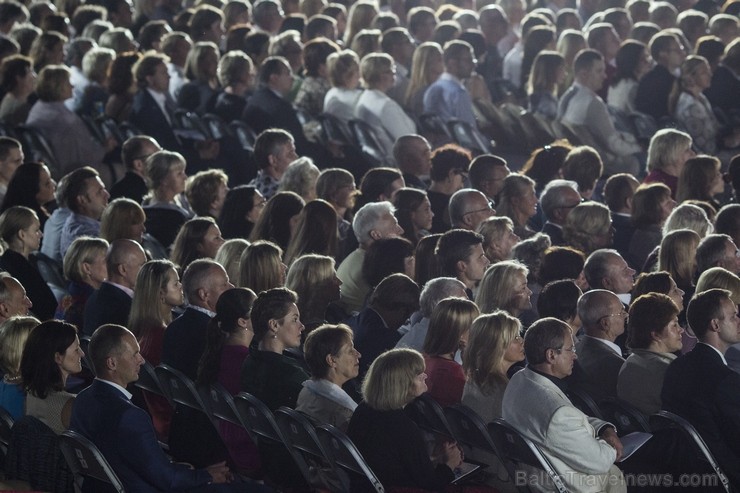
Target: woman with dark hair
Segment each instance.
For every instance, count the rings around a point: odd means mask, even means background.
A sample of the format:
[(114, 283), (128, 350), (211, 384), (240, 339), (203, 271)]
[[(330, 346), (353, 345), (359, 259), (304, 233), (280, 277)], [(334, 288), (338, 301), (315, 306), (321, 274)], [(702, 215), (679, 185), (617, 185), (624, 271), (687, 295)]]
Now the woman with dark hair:
[(222, 232), (222, 236), (226, 239), (240, 238), (247, 239), (263, 211), (267, 202), (262, 195), (255, 187), (247, 185), (241, 185), (228, 190), (218, 223)]
[(301, 337), (304, 327), (300, 320), (300, 313), (297, 306), (297, 295), (287, 288), (275, 288), (261, 292), (252, 306), (251, 318), (257, 350), (250, 352), (241, 369), (241, 389), (255, 396), (273, 410), (285, 405), (294, 409), (303, 383), (309, 377), (298, 361), (284, 354), (285, 350), (298, 348), (301, 343)]
[(267, 202), (258, 220), (248, 238), (250, 242), (254, 242), (258, 240), (267, 240), (273, 242), (285, 250), (289, 243), (297, 222), (298, 216), (305, 204), (304, 200), (295, 193), (286, 191), (277, 193), (271, 198)]
[(305, 381), (298, 397), (296, 410), (324, 423), (329, 423), (345, 432), (357, 403), (341, 388), (346, 382), (358, 376), (360, 354), (355, 348), (353, 342), (353, 334), (350, 328), (343, 324), (337, 325), (322, 325), (311, 332), (306, 338), (304, 345), (304, 357), (312, 377)]
[(559, 91), (566, 79), (565, 61), (562, 55), (555, 51), (544, 50), (539, 53), (534, 60), (526, 87), (528, 97), (529, 111), (544, 117), (549, 120), (553, 120), (557, 117), (558, 97)]
[(29, 261), (30, 253), (38, 250), (42, 235), (39, 219), (34, 211), (24, 206), (15, 206), (6, 210), (0, 216), (0, 237), (8, 247), (0, 258), (0, 264), (9, 274), (17, 279), (25, 289), (28, 297), (33, 304), (32, 311), (40, 320), (47, 320), (53, 318), (57, 304), (55, 296), (41, 275), (35, 264)]
[(391, 201), (395, 192), (405, 186), (403, 176), (398, 169), (381, 167), (370, 169), (363, 177), (359, 188), (360, 192), (357, 196), (355, 202), (355, 212), (368, 203), (382, 201)]
[(552, 281), (544, 285), (537, 299), (537, 310), (539, 318), (553, 317), (565, 322), (575, 331), (581, 324), (577, 311), (577, 304), (578, 300), (583, 293), (579, 286), (571, 279), (561, 279)]
[(342, 283), (337, 276), (334, 259), (327, 256), (312, 254), (302, 256), (295, 260), (288, 271), (285, 283), (286, 287), (296, 293), (299, 300), (297, 304), (301, 314), (301, 319), (306, 329), (306, 333), (310, 333), (314, 328), (326, 323), (336, 323), (350, 316), (337, 304), (340, 298), (340, 287)]
[(588, 286), (583, 270), (585, 263), (585, 256), (583, 252), (567, 246), (554, 246), (545, 250), (537, 275), (539, 284), (543, 286), (551, 282), (564, 279), (573, 279), (580, 289), (587, 290)]
[(717, 201), (716, 196), (724, 192), (725, 185), (721, 169), (721, 161), (714, 156), (700, 155), (687, 160), (679, 176), (676, 200), (679, 203), (689, 200), (698, 200), (710, 203), (717, 211), (721, 208), (721, 204)]
[(362, 265), (362, 276), (371, 288), (375, 287), (386, 277), (395, 273), (401, 273), (406, 275), (413, 279), (415, 274), (415, 250), (413, 244), (404, 238), (386, 238), (373, 241), (367, 250)]
[(28, 101), (29, 96), (34, 92), (37, 76), (32, 67), (32, 59), (22, 55), (12, 55), (3, 59), (0, 68), (0, 93), (2, 97), (0, 104), (0, 121), (15, 127), (25, 122), (31, 107)]
[(431, 184), (427, 192), (428, 197), (434, 214), (432, 228), (432, 233), (445, 233), (451, 226), (448, 208), (450, 197), (464, 186), (472, 156), (471, 152), (455, 144), (448, 144), (434, 150), (431, 160), (432, 164), (430, 172)]
[(60, 65), (64, 63), (64, 45), (69, 39), (61, 33), (56, 31), (48, 31), (43, 33), (34, 40), (29, 53), (29, 57), (33, 59), (34, 69), (39, 74), (42, 69), (49, 65)]
[[(239, 394), (239, 376), (241, 367), (249, 352), (249, 348), (254, 335), (250, 318), (251, 310), (256, 296), (253, 291), (243, 288), (234, 288), (223, 292), (216, 303), (216, 316), (208, 323), (205, 348), (200, 360), (197, 381), (198, 385), (209, 387), (217, 383), (223, 386), (231, 395)], [(259, 454), (249, 435), (242, 427), (220, 420), (219, 425), (219, 432), (238, 468), (247, 471), (257, 471), (260, 467)]]
[(657, 293), (664, 294), (670, 297), (681, 312), (684, 308), (683, 298), (685, 293), (678, 286), (669, 273), (665, 271), (641, 273), (636, 279), (631, 292), (633, 299), (637, 299), (639, 296), (650, 293)]
[(81, 360), (85, 354), (80, 347), (76, 326), (56, 320), (49, 320), (35, 327), (29, 335), (21, 357), (20, 370), (24, 389), (27, 393), (26, 402), (26, 415), (33, 416), (51, 428), (56, 434), (60, 434), (69, 427), (74, 395), (65, 391), (67, 378), (82, 371)]
[(404, 230), (403, 237), (410, 241), (415, 247), (421, 238), (428, 235), (432, 225), (434, 214), (429, 200), (425, 191), (413, 188), (402, 188), (396, 191), (392, 202), (395, 208), (395, 215), (398, 221), (399, 225)]
[(289, 266), (299, 257), (305, 254), (313, 253), (332, 257), (336, 257), (338, 246), (338, 231), (336, 211), (328, 202), (320, 199), (309, 201), (299, 214), (295, 229), (285, 253), (284, 263)]
[(416, 246), (415, 253), (415, 269), (413, 278), (419, 286), (423, 286), (430, 280), (440, 276), (440, 270), (437, 258), (435, 254), (436, 246), (442, 234), (431, 234), (419, 240)]
[(635, 229), (629, 245), (628, 254), (632, 264), (639, 268), (643, 267), (648, 256), (661, 242), (663, 236), (662, 227), (676, 204), (676, 201), (671, 198), (671, 191), (669, 187), (661, 183), (654, 183), (647, 185), (642, 185), (636, 189), (632, 201), (632, 223)]
[(118, 55), (111, 65), (108, 89), (110, 95), (105, 108), (105, 115), (120, 123), (127, 120), (133, 104), (134, 95), (138, 89), (132, 71), (134, 65), (138, 62), (141, 57), (140, 53), (128, 52)]
[(327, 59), (331, 54), (340, 51), (337, 44), (325, 38), (319, 38), (308, 41), (304, 46), (303, 55), (305, 72), (305, 76), (297, 93), (293, 104), (315, 119), (323, 112), (325, 96), (331, 87), (328, 77)]
[(23, 163), (17, 168), (10, 180), (0, 209), (0, 213), (14, 206), (25, 206), (35, 211), (41, 224), (42, 231), (46, 220), (51, 216), (45, 206), (55, 200), (56, 183), (52, 178), (48, 168), (44, 163)]
[(556, 178), (562, 178), (562, 169), (564, 165), (566, 157), (573, 147), (567, 140), (560, 140), (540, 148), (532, 152), (529, 158), (522, 167), (521, 173), (526, 176), (534, 180), (536, 193), (539, 196), (547, 183)]
[(470, 327), (480, 312), (476, 304), (470, 300), (458, 298), (445, 298), (435, 306), (430, 318), (429, 327), (424, 341), (423, 350), (426, 368), (428, 392), (441, 406), (445, 407), (460, 403), (463, 395), (463, 390), (465, 383), (465, 375), (462, 367), (455, 359), (455, 354), (459, 351), (465, 351), (468, 341)]
[(607, 101), (609, 105), (628, 114), (635, 113), (634, 103), (639, 81), (650, 69), (652, 64), (649, 52), (645, 44), (632, 39), (624, 41), (617, 52), (615, 59), (616, 65), (616, 72), (607, 96)]
[(180, 230), (172, 246), (172, 252), (170, 258), (183, 272), (192, 261), (202, 258), (214, 258), (224, 241), (219, 228), (214, 219), (207, 217), (199, 217), (187, 221)]

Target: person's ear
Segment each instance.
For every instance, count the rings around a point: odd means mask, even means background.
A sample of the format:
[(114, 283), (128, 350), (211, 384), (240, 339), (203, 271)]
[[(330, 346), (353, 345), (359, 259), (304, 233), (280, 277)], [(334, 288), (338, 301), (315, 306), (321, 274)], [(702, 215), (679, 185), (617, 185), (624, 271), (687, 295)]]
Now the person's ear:
[(64, 355), (58, 352), (54, 354), (54, 358), (57, 365), (61, 365), (63, 361), (64, 357)]
[(196, 292), (199, 299), (206, 301), (208, 298), (208, 291), (204, 288), (198, 288)]
[(457, 271), (460, 273), (465, 273), (467, 270), (467, 266), (466, 262), (462, 260), (458, 260), (456, 264)]
[(334, 368), (335, 366), (335, 364), (333, 356), (331, 354), (327, 354), (325, 359), (328, 367), (330, 368)]
[(0, 302), (0, 316), (1, 316), (6, 319), (10, 317), (10, 311), (8, 307), (5, 302)]
[(369, 236), (374, 240), (378, 240), (382, 238), (381, 233), (374, 229), (370, 231)]

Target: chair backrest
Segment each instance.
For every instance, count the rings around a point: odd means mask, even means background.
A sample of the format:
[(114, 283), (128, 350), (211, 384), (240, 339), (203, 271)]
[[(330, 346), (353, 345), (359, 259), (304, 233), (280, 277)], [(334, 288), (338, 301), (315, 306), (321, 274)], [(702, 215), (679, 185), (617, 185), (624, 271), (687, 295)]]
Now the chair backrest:
[(11, 431), (14, 424), (14, 420), (8, 411), (4, 408), (0, 406), (0, 467), (4, 466), (4, 463), (11, 437)]
[(26, 159), (44, 163), (49, 167), (53, 177), (60, 178), (64, 172), (60, 168), (49, 143), (39, 130), (22, 125), (15, 128), (16, 132), (23, 146)]
[(230, 134), (229, 128), (220, 116), (210, 113), (209, 113), (202, 116), (201, 119), (204, 125), (208, 130), (211, 137), (215, 139), (220, 139)]
[(570, 386), (566, 395), (574, 406), (585, 414), (592, 417), (603, 419), (601, 411), (592, 397), (587, 393), (581, 389), (575, 388), (574, 386)]
[(38, 251), (31, 254), (42, 277), (46, 282), (66, 292), (67, 288), (67, 283), (64, 278), (63, 271), (61, 263), (55, 260), (39, 251)]
[(722, 484), (723, 488), (729, 493), (733, 490), (730, 485), (729, 480), (703, 439), (691, 423), (682, 417), (673, 413), (662, 410), (650, 416), (650, 423), (653, 430), (656, 431), (662, 429), (671, 428), (680, 430), (688, 439), (698, 458), (709, 463)]
[(255, 132), (243, 121), (236, 120), (229, 123), (229, 127), (243, 149), (253, 151), (257, 136)]
[(233, 397), (220, 383), (215, 383), (207, 389), (203, 389), (202, 393), (204, 400), (207, 400), (210, 408), (214, 416), (219, 419), (240, 426), (245, 426), (240, 418), (235, 406)]
[(509, 424), (502, 419), (497, 419), (488, 425), (489, 433), (495, 444), (497, 450), (501, 451), (500, 457), (504, 460), (510, 478), (517, 479), (517, 470), (521, 471), (520, 464), (525, 464), (544, 471), (551, 482), (551, 486), (561, 493), (567, 493), (567, 489), (550, 462), (542, 453), (538, 446), (522, 435)]
[(385, 163), (386, 157), (380, 145), (379, 140), (373, 128), (368, 124), (361, 120), (351, 120), (349, 123), (351, 129), (356, 143), (366, 157), (376, 166), (380, 166)]
[(487, 451), (498, 455), (495, 445), (489, 434), (485, 423), (482, 418), (471, 409), (461, 404), (457, 404), (443, 409), (444, 413), (450, 426), (458, 441), (465, 445)]
[(257, 437), (258, 443), (264, 439), (272, 442), (285, 443), (282, 433), (276, 422), (272, 413), (266, 405), (254, 396), (245, 392), (242, 392), (234, 397), (234, 405), (242, 421), (246, 426), (247, 430)]
[(344, 145), (354, 146), (355, 144), (351, 131), (345, 123), (334, 115), (327, 113), (323, 113), (319, 115), (318, 120), (321, 124), (324, 138), (327, 141), (332, 141)]
[(162, 387), (154, 368), (148, 361), (144, 361), (141, 367), (138, 380), (135, 382), (135, 386), (143, 390), (153, 394), (160, 395), (167, 398), (166, 394)]
[(91, 477), (110, 484), (117, 493), (124, 493), (124, 486), (98, 448), (85, 437), (71, 430), (66, 430), (60, 436), (60, 446), (65, 459), (74, 476), (76, 485), (80, 490), (86, 477)]
[(81, 350), (85, 353), (81, 361), (83, 368), (88, 370), (93, 376), (95, 373), (91, 358), (89, 354), (88, 348), (90, 341), (91, 337), (86, 335), (79, 335), (80, 346)]
[(409, 404), (406, 409), (407, 412), (411, 418), (419, 427), (432, 432), (452, 438), (455, 438), (454, 433), (448, 422), (442, 407), (428, 393), (424, 393)]
[(617, 427), (618, 435), (622, 436), (636, 431), (645, 432), (651, 432), (651, 428), (649, 424), (647, 416), (646, 416), (636, 408), (628, 403), (615, 398), (607, 398), (600, 402), (598, 406), (601, 411), (603, 419), (612, 423)]
[(468, 149), (474, 152), (474, 154), (484, 154), (492, 152), (492, 147), (489, 142), (488, 144), (476, 128), (474, 128), (467, 122), (459, 120), (448, 121), (448, 126), (455, 140), (459, 145)]
[(194, 409), (202, 412), (211, 419), (212, 414), (209, 408), (197, 390), (194, 383), (183, 373), (165, 364), (161, 364), (155, 368), (155, 372), (162, 387), (165, 391), (165, 394), (170, 396), (171, 401)]
[(124, 138), (127, 139), (143, 134), (137, 127), (129, 122), (120, 122), (118, 126), (123, 135)]
[[(327, 424), (321, 424), (316, 429), (316, 433), (324, 448), (338, 466), (346, 473), (360, 478), (364, 478), (373, 489), (378, 493), (384, 493), (385, 489), (379, 480), (355, 446), (347, 436), (334, 426)], [(351, 489), (349, 476), (345, 475), (339, 475), (343, 486), (342, 493), (349, 493)]]

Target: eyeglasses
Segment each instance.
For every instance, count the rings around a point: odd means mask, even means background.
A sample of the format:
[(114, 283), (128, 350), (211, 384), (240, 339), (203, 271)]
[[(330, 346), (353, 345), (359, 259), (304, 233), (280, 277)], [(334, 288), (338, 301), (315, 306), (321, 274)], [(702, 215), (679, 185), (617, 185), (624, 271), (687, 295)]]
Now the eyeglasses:
[(564, 209), (563, 208), (567, 209), (571, 209), (585, 202), (585, 199), (581, 197), (580, 201), (574, 204), (570, 205), (566, 205), (558, 207), (556, 208), (560, 209)]
[(136, 156), (131, 159), (133, 160), (145, 160), (152, 156), (154, 154), (163, 150), (163, 149), (160, 148), (153, 152), (148, 154)]
[(463, 216), (470, 214), (473, 214), (483, 212), (495, 212), (495, 205), (493, 201), (489, 201), (487, 206), (486, 208), (470, 211), (463, 213)]
[(621, 311), (617, 313), (613, 313), (603, 316), (599, 319), (599, 322), (604, 319), (616, 316), (620, 316), (624, 318), (626, 323), (628, 319), (628, 313), (624, 310)]
[(562, 351), (566, 351), (570, 352), (575, 355), (577, 353), (575, 345), (574, 345), (569, 348), (562, 347), (560, 348), (550, 348), (552, 349), (559, 352), (560, 354)]

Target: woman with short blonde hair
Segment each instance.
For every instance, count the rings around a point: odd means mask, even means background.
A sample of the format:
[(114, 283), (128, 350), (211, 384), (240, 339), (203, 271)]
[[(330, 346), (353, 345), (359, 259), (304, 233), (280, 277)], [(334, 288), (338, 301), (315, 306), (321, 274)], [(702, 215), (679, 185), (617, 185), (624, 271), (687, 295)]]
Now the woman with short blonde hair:
[(609, 209), (605, 205), (595, 202), (586, 202), (578, 205), (570, 212), (563, 227), (563, 235), (566, 243), (587, 255), (598, 249), (612, 246), (614, 230)]
[(731, 292), (731, 298), (734, 303), (740, 305), (740, 277), (733, 273), (721, 267), (712, 267), (701, 274), (697, 282), (695, 293), (696, 294), (715, 288), (725, 289)]
[(100, 220), (100, 237), (110, 242), (119, 239), (129, 239), (140, 242), (146, 230), (144, 224), (146, 220), (146, 216), (141, 206), (133, 200), (126, 198), (119, 198), (110, 202), (104, 210)]
[(489, 266), (480, 283), (478, 293), (475, 300), (480, 309), (481, 313), (491, 313), (497, 310), (503, 310), (516, 317), (525, 310), (531, 308), (531, 302), (530, 297), (532, 293), (527, 284), (527, 277), (529, 273), (529, 269), (521, 263), (514, 261), (502, 261)]
[(21, 385), (20, 366), (21, 358), (26, 341), (32, 329), (41, 323), (36, 317), (24, 316), (16, 316), (8, 319), (0, 324), (0, 346), (2, 350), (0, 354), (0, 367), (4, 374), (0, 384), (0, 404), (16, 421), (24, 415), (25, 399), (25, 393)]
[(239, 287), (247, 287), (257, 293), (285, 285), (287, 266), (282, 262), (283, 250), (275, 244), (265, 240), (259, 240), (252, 243), (245, 249), (240, 258), (239, 280)]

